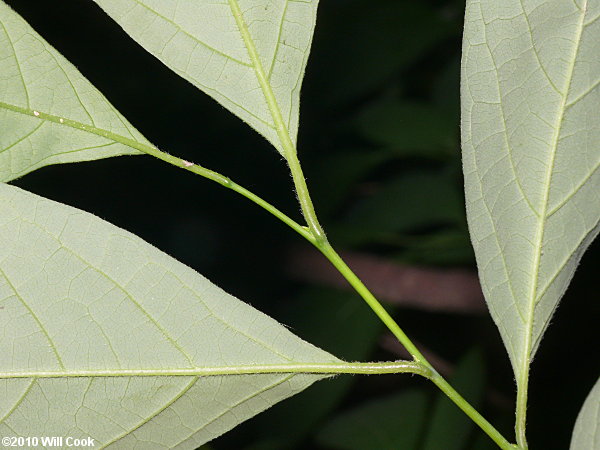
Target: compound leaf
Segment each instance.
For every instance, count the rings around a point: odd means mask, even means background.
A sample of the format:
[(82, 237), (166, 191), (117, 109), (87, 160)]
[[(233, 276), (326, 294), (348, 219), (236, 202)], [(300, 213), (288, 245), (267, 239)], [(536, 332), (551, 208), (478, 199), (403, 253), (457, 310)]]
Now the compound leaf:
[(600, 205), (600, 61), (600, 2), (594, 1), (470, 0), (467, 4), (462, 67), (462, 138), (468, 221), (487, 303), (509, 353), (518, 386), (526, 385), (530, 364), (549, 321), (570, 281), (582, 254), (599, 231)]
[(569, 450), (579, 450), (600, 449), (600, 378), (588, 395), (580, 412), (576, 421)]
[(295, 142), (298, 128), (299, 94), (314, 30), (318, 0), (217, 0), (213, 1), (181, 0), (93, 0), (138, 43), (176, 73), (212, 97), (255, 129), (274, 145), (282, 153), (281, 132)]
[[(0, 354), (0, 435), (92, 437), (97, 445), (121, 448), (196, 448), (277, 402), (296, 393), (323, 376), (303, 373), (302, 366), (310, 363), (326, 364), (340, 361), (292, 334), (282, 325), (219, 289), (199, 274), (131, 234), (82, 211), (34, 195), (9, 185), (0, 185)], [(276, 374), (266, 366), (280, 368)]]
[(140, 153), (134, 147), (138, 144), (149, 144), (81, 74), (78, 70), (53, 48), (7, 5), (0, 1), (0, 181), (7, 182), (46, 165), (91, 160), (114, 156)]

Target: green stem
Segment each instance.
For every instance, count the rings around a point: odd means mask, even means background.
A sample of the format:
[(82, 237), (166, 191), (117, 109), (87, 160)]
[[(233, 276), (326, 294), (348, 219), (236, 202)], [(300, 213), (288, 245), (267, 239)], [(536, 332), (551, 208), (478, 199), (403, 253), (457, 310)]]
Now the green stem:
[[(397, 373), (406, 372), (418, 374), (430, 379), (443, 392), (493, 440), (501, 448), (507, 450), (519, 448), (509, 442), (455, 390), (435, 370), (381, 304), (343, 260), (330, 244), (324, 234), (313, 234), (313, 230), (303, 227), (266, 201), (222, 175), (218, 173), (175, 157), (152, 147), (147, 147), (143, 151), (173, 165), (180, 167), (214, 181), (242, 195), (271, 213), (296, 231), (319, 249), (323, 254), (338, 270), (413, 357), (415, 361), (411, 363), (405, 362), (391, 363), (393, 367), (384, 368), (385, 363), (375, 363), (374, 367), (371, 363), (356, 363), (352, 367), (345, 365), (349, 370), (344, 372), (338, 367), (334, 368), (338, 372), (310, 372), (314, 373)], [(309, 204), (314, 215), (314, 209), (308, 196)], [(376, 371), (371, 369), (376, 366), (380, 368)]]
[(150, 146), (143, 151), (171, 164), (182, 168), (212, 180), (242, 195), (263, 208), (285, 223), (318, 248), (323, 254), (340, 272), (380, 319), (414, 358), (414, 362), (403, 361), (394, 363), (355, 363), (342, 365), (349, 370), (343, 371), (341, 367), (320, 368), (320, 372), (307, 370), (311, 373), (342, 373), (367, 374), (400, 373), (405, 372), (418, 374), (430, 379), (442, 391), (494, 441), (501, 448), (507, 450), (513, 450), (517, 447), (509, 442), (455, 390), (440, 376), (380, 303), (332, 247), (324, 235), (315, 236), (312, 230), (300, 225), (266, 201), (244, 188), (218, 173), (167, 154)]
[(528, 380), (529, 376), (528, 365), (517, 382), (516, 415), (515, 428), (516, 439), (519, 446), (522, 450), (527, 450), (528, 446), (526, 436), (526, 418), (527, 410), (528, 388)]
[(323, 229), (319, 223), (297, 154), (297, 150), (291, 138), (284, 121), (276, 98), (264, 70), (256, 48), (244, 19), (237, 0), (228, 0), (230, 7), (247, 50), (258, 81), (273, 119), (282, 148), (290, 169), (299, 203), (310, 233), (314, 237), (311, 241), (329, 260), (347, 280), (400, 342), (410, 353), (416, 362), (422, 364), (431, 370), (435, 384), (444, 392), (496, 442), (503, 449), (515, 448), (488, 422), (439, 375), (380, 303), (346, 264), (329, 243)]
[(320, 240), (325, 238), (325, 234), (317, 218), (301, 167), (297, 155), (297, 151), (281, 113), (277, 100), (266, 75), (253, 40), (244, 19), (237, 0), (229, 0), (230, 7), (247, 50), (255, 73), (273, 120), (282, 148), (282, 152), (289, 166), (302, 212), (310, 230), (315, 239)]
[[(31, 116), (81, 130), (104, 137), (155, 157), (170, 164), (207, 178), (242, 195), (267, 211), (289, 226), (314, 245), (323, 253), (349, 282), (382, 321), (414, 357), (415, 363), (422, 369), (413, 372), (429, 378), (470, 417), (503, 449), (519, 448), (510, 444), (439, 375), (378, 301), (330, 245), (318, 221), (295, 150), (286, 153), (302, 211), (309, 227), (302, 226), (269, 203), (221, 174), (164, 152), (157, 148), (111, 132), (106, 130), (50, 114), (0, 102), (0, 107)], [(294, 146), (288, 138), (286, 146)]]
[(314, 244), (344, 277), (374, 312), (412, 356), (417, 362), (421, 362), (430, 367), (430, 365), (412, 342), (381, 304), (368, 289), (351, 269), (347, 265), (339, 255), (332, 247), (327, 240), (323, 241), (315, 241)]
[(108, 139), (157, 158), (172, 165), (179, 167), (214, 181), (227, 188), (237, 192), (266, 210), (289, 226), (309, 241), (314, 242), (313, 234), (305, 227), (299, 224), (269, 203), (226, 177), (216, 172), (174, 156), (162, 151), (157, 148), (109, 131), (66, 118), (18, 106), (0, 102), (0, 108), (5, 109), (25, 115), (35, 117), (40, 120), (52, 122), (63, 126), (85, 131)]
[(516, 445), (511, 443), (503, 437), (503, 435), (463, 398), (441, 375), (434, 373), (430, 380), (443, 392), (470, 418), (503, 450), (510, 450), (521, 449)]
[(314, 237), (308, 228), (299, 224), (281, 211), (260, 197), (226, 177), (216, 172), (161, 151), (153, 147), (148, 147), (141, 150), (146, 153), (166, 162), (207, 178), (218, 183), (223, 186), (236, 192), (263, 208), (289, 226), (310, 242), (314, 242)]
[(415, 361), (429, 368), (432, 372), (431, 381), (443, 392), (469, 417), (503, 450), (518, 448), (510, 443), (476, 410), (440, 375), (435, 370), (380, 303), (331, 246), (328, 241), (315, 240), (314, 244), (338, 270), (375, 313), (413, 357)]
[(509, 443), (501, 434), (454, 389), (435, 370), (410, 339), (375, 297), (343, 260), (330, 244), (318, 222), (299, 162), (294, 152), (290, 165), (299, 200), (301, 204), (309, 205), (309, 208), (301, 207), (308, 224), (316, 224), (318, 227), (310, 226), (310, 231), (314, 233), (314, 240), (311, 241), (338, 270), (386, 326), (413, 357), (416, 363), (422, 364), (432, 372), (430, 379), (502, 449), (507, 450), (517, 448), (513, 444)]
[[(514, 449), (512, 445), (439, 375), (380, 303), (346, 264), (329, 243), (317, 218), (297, 154), (296, 148), (290, 137), (273, 92), (262, 67), (259, 57), (236, 0), (229, 0), (229, 3), (251, 58), (259, 83), (264, 94), (283, 148), (283, 154), (288, 163), (302, 212), (308, 227), (302, 226), (261, 198), (221, 174), (161, 151), (155, 147), (118, 135), (109, 131), (61, 117), (0, 102), (0, 106), (10, 110), (86, 131), (118, 142), (216, 182), (242, 195), (266, 210), (289, 226), (318, 248), (341, 273), (406, 349), (410, 352), (415, 361), (395, 363), (398, 367), (388, 369), (396, 372), (385, 372), (381, 366), (375, 371), (360, 372), (359, 370), (372, 370), (374, 366), (354, 367), (353, 371), (342, 372), (340, 367), (336, 368), (337, 372), (314, 372), (318, 373), (391, 373), (406, 372), (417, 373), (430, 379), (499, 445), (502, 449)], [(266, 370), (276, 370), (271, 367)], [(344, 366), (350, 370), (348, 365)]]

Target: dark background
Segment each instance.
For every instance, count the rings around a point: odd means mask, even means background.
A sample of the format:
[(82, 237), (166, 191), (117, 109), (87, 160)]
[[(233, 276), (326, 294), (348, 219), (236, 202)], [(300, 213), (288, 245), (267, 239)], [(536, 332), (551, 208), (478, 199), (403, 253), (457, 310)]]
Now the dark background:
[[(334, 247), (378, 258), (383, 264), (427, 268), (476, 270), (464, 215), (459, 139), (459, 74), (463, 2), (451, 0), (322, 0), (302, 94), (299, 151), (318, 213)], [(308, 244), (281, 223), (240, 196), (206, 180), (147, 157), (124, 157), (41, 169), (14, 183), (37, 194), (89, 211), (136, 234), (208, 277), (222, 288), (290, 326), (296, 334), (347, 360), (394, 360), (401, 354), (385, 340), (385, 331), (351, 291), (312, 281), (309, 267), (299, 273), (295, 261)], [(163, 150), (220, 171), (300, 220), (290, 177), (281, 156), (255, 132), (208, 97), (156, 61), (124, 33), (90, 0), (9, 0), (10, 4), (47, 40), (65, 55), (145, 136)], [(408, 376), (347, 377), (321, 382), (294, 398), (282, 403), (206, 446), (215, 449), (339, 448), (482, 449), (495, 447), (453, 407), (444, 409), (435, 388), (419, 378)], [(533, 363), (528, 428), (530, 447), (540, 449), (567, 449), (576, 414), (599, 373), (597, 328), (600, 315), (596, 285), (600, 255), (599, 241), (588, 250)], [(506, 353), (491, 318), (476, 310), (452, 314), (444, 305), (426, 311), (414, 302), (409, 306), (388, 306), (402, 328), (448, 366), (448, 375), (456, 364), (455, 383), (505, 435), (512, 438), (514, 381)], [(427, 419), (435, 409), (435, 420)]]

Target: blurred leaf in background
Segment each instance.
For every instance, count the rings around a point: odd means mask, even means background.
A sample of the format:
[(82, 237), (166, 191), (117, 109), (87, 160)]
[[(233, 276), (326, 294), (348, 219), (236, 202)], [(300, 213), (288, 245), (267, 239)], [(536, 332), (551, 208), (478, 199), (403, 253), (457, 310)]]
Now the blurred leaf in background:
[[(282, 315), (289, 318), (285, 323), (294, 323), (294, 331), (304, 338), (316, 345), (322, 346), (347, 361), (366, 361), (370, 359), (382, 329), (381, 324), (368, 308), (357, 298), (356, 294), (327, 289), (310, 288), (305, 290), (297, 297), (285, 305)], [(281, 449), (292, 448), (306, 438), (310, 433), (339, 403), (356, 381), (357, 377), (336, 377), (298, 395), (280, 409), (276, 407), (259, 417), (257, 421), (261, 436), (268, 436), (267, 440), (262, 440), (249, 448), (253, 450)], [(332, 328), (330, 320), (334, 323)]]
[[(458, 87), (460, 63), (458, 44), (452, 53), (442, 51), (450, 39), (460, 43), (462, 2), (403, 2), (382, 0), (375, 8), (367, 6), (364, 0), (321, 5), (320, 21), (331, 21), (332, 26), (318, 27), (312, 62), (325, 67), (326, 74), (311, 84), (309, 71), (308, 89), (319, 99), (320, 114), (333, 111), (326, 123), (334, 123), (332, 141), (317, 139), (318, 144), (326, 146), (313, 161), (310, 179), (317, 205), (323, 216), (332, 241), (345, 249), (370, 248), (383, 249), (401, 261), (440, 265), (471, 264), (473, 257), (466, 227), (460, 170)], [(396, 49), (388, 55), (390, 45)], [(354, 62), (349, 69), (347, 61)]]
[(428, 395), (423, 390), (408, 390), (368, 402), (352, 410), (341, 414), (328, 423), (318, 435), (318, 442), (328, 448), (344, 450), (354, 450), (375, 449), (382, 450), (415, 449), (426, 422)]
[(458, 129), (452, 120), (452, 115), (445, 112), (442, 108), (430, 103), (384, 99), (363, 109), (353, 122), (359, 135), (374, 144), (386, 148), (398, 157), (412, 157), (436, 159), (446, 159), (457, 156), (459, 150), (458, 141)]
[(463, 208), (460, 191), (445, 171), (421, 169), (398, 174), (388, 181), (373, 187), (373, 193), (358, 201), (350, 208), (343, 221), (340, 229), (333, 231), (334, 237), (341, 241), (342, 245), (360, 245), (369, 240), (382, 241), (393, 239), (394, 235), (430, 229), (435, 227), (456, 225), (460, 224), (463, 216)]
[[(460, 450), (465, 448), (470, 434), (476, 429), (472, 421), (461, 411), (442, 393), (438, 393), (430, 416), (430, 420), (422, 450)], [(474, 408), (479, 409), (483, 399), (485, 379), (484, 368), (484, 360), (480, 349), (473, 349), (461, 359), (449, 381)], [(477, 429), (477, 433), (484, 434)]]
[(385, 150), (357, 149), (345, 149), (341, 152), (323, 156), (320, 160), (311, 177), (315, 194), (315, 201), (321, 214), (329, 219), (343, 206), (344, 202), (357, 184), (364, 179), (367, 175), (378, 167), (394, 158), (392, 154)]
[(370, 0), (331, 0), (326, 7), (321, 7), (319, 20), (328, 24), (320, 28), (320, 22), (317, 28), (319, 35), (319, 47), (314, 47), (311, 64), (320, 66), (323, 59), (327, 59), (328, 71), (320, 86), (320, 97), (326, 106), (339, 105), (353, 101), (371, 93), (386, 82), (395, 82), (394, 75), (419, 60), (429, 51), (456, 31), (444, 17), (440, 10), (431, 6), (429, 2), (412, 2), (392, 0), (378, 0), (376, 6)]

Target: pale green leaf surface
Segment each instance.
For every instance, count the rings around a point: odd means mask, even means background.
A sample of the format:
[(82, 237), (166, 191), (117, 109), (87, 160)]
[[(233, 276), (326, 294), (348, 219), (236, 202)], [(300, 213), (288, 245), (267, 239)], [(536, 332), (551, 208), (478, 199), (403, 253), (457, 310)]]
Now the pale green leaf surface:
[(52, 164), (92, 160), (114, 156), (140, 153), (130, 146), (115, 140), (113, 134), (122, 139), (144, 144), (149, 144), (82, 75), (78, 70), (45, 41), (18, 15), (4, 3), (0, 1), (0, 181), (9, 181), (41, 167)]
[(576, 421), (569, 450), (600, 450), (600, 378), (593, 387), (585, 401)]
[(257, 373), (256, 366), (337, 363), (336, 358), (293, 335), (282, 325), (219, 289), (199, 274), (131, 234), (82, 211), (37, 196), (5, 184), (0, 184), (0, 355), (0, 435), (93, 437), (101, 447), (112, 443), (117, 448), (195, 448), (281, 400), (295, 394), (323, 376), (300, 373)]
[(467, 5), (462, 68), (462, 139), (468, 220), (482, 284), (491, 314), (501, 333), (519, 384), (526, 379), (530, 363), (551, 317), (570, 281), (583, 252), (598, 233), (600, 212), (600, 43), (600, 1), (528, 0), (469, 0)]
[[(317, 0), (118, 0), (93, 0), (109, 15), (138, 43), (179, 75), (212, 97), (255, 129), (274, 145), (279, 151), (283, 153), (273, 109), (277, 109), (291, 139), (295, 144), (298, 126), (300, 89), (312, 39), (316, 16)], [(254, 60), (234, 15), (234, 11), (238, 6), (241, 11), (241, 19), (247, 27), (251, 41), (258, 55), (258, 60)], [(277, 106), (270, 104), (260, 79), (261, 77), (272, 92), (272, 100)]]

